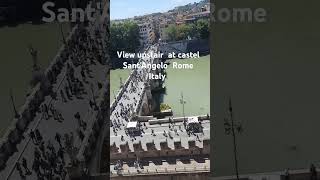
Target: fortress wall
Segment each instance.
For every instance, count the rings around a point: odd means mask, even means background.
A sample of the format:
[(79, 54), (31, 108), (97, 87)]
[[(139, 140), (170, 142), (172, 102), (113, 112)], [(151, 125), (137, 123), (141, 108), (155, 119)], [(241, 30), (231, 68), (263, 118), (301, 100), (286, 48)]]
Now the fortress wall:
[(153, 150), (151, 149), (143, 149), (142, 151), (132, 152), (125, 152), (127, 153), (122, 152), (118, 146), (119, 150), (118, 152), (113, 152), (111, 156), (110, 155), (110, 160), (129, 159), (136, 159), (137, 155), (142, 158), (159, 157), (166, 157), (171, 156), (175, 157), (179, 155), (199, 155), (203, 154), (204, 155), (208, 155), (210, 152), (210, 143), (203, 142), (203, 147), (197, 146), (191, 147), (171, 148), (166, 148), (164, 147), (160, 149), (155, 149), (155, 145)]
[[(210, 176), (210, 173), (205, 171), (198, 171), (200, 172), (194, 171), (196, 172), (177, 172), (175, 173), (173, 172), (165, 174), (160, 174), (162, 173), (156, 174), (147, 174), (132, 176), (128, 175), (124, 176), (118, 176), (114, 175), (110, 177), (112, 178), (110, 179), (117, 180), (208, 180)], [(90, 177), (94, 180), (104, 180), (109, 178), (110, 176), (109, 174), (97, 174)]]
[(209, 41), (207, 40), (182, 40), (184, 41), (179, 41), (167, 43), (163, 45), (160, 45), (160, 50), (165, 54), (173, 52), (178, 53), (182, 52), (186, 53), (199, 51), (201, 55), (202, 54), (205, 54), (209, 52), (210, 50)]

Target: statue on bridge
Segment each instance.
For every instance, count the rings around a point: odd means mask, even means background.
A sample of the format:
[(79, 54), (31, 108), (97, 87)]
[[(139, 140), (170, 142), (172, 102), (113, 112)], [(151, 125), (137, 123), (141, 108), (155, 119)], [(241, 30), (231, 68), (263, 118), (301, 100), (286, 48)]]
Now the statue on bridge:
[(32, 57), (33, 65), (32, 74), (32, 78), (30, 83), (33, 88), (38, 82), (42, 82), (44, 79), (44, 72), (42, 71), (41, 70), (40, 66), (38, 64), (38, 51), (31, 46), (33, 45), (29, 45), (28, 48), (29, 52)]
[(38, 71), (40, 68), (38, 64), (38, 51), (33, 48), (32, 45), (29, 45), (28, 47), (30, 55), (31, 54), (33, 62), (33, 71)]

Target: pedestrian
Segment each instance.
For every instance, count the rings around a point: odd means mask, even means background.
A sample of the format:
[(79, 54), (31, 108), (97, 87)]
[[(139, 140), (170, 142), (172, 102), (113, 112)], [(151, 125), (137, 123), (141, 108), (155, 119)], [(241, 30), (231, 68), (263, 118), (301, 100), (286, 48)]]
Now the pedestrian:
[(290, 178), (288, 177), (290, 177), (289, 173), (289, 169), (286, 169), (285, 171), (284, 178), (285, 180), (289, 180)]
[(61, 88), (60, 93), (61, 97), (63, 102), (67, 102), (67, 100), (64, 93), (62, 89)]
[(38, 177), (41, 176), (40, 168), (40, 164), (39, 160), (34, 160), (32, 167), (32, 168), (36, 173)]
[(34, 131), (31, 130), (29, 134), (30, 137), (34, 144), (38, 144), (37, 140), (36, 140)]
[(22, 170), (21, 167), (20, 163), (18, 161), (16, 164), (16, 169), (19, 173), (20, 177), (23, 179), (25, 179), (25, 175), (24, 175)]
[(78, 112), (76, 113), (75, 113), (74, 117), (79, 120), (80, 118), (80, 113)]
[(24, 168), (26, 172), (26, 175), (31, 175), (32, 173), (29, 169), (27, 165), (27, 161), (24, 157), (22, 160), (22, 165)]
[(35, 148), (34, 153), (34, 157), (37, 161), (38, 160), (41, 158), (41, 154), (39, 150), (37, 149), (39, 148)]
[(317, 173), (316, 168), (313, 163), (312, 165), (311, 163), (310, 170), (310, 180), (317, 180)]
[(35, 135), (38, 143), (41, 142), (43, 138), (42, 137), (39, 130), (37, 128), (35, 131)]
[(55, 136), (55, 140), (59, 143), (60, 147), (62, 147), (61, 140), (61, 135), (57, 132)]
[(58, 157), (60, 157), (61, 160), (64, 165), (64, 152), (62, 148), (60, 147), (57, 153)]

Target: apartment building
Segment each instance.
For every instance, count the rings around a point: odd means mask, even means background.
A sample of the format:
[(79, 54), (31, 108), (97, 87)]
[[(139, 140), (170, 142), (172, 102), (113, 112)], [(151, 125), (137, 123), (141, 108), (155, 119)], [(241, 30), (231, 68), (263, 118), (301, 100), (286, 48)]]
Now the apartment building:
[(156, 38), (154, 29), (154, 25), (150, 22), (145, 22), (147, 23), (139, 24), (138, 23), (139, 28), (140, 44), (140, 45), (144, 46), (148, 44), (152, 44), (154, 43)]

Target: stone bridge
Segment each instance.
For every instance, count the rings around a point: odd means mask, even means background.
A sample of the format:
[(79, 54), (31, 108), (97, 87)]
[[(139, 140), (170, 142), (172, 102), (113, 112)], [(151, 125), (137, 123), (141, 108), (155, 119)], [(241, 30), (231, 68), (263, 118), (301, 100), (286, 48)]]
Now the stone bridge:
[[(67, 133), (74, 133), (76, 137), (74, 139), (75, 159), (70, 158), (66, 158), (66, 169), (69, 170), (69, 178), (72, 178), (74, 165), (83, 172), (83, 168), (99, 169), (99, 167), (91, 163), (91, 160), (101, 153), (93, 151), (96, 144), (99, 144), (99, 140), (104, 138), (105, 134), (109, 133), (109, 129), (104, 126), (109, 113), (109, 84), (107, 80), (109, 57), (108, 48), (109, 44), (109, 18), (108, 14), (102, 18), (99, 12), (95, 15), (99, 21), (92, 22), (78, 23), (74, 25), (65, 42), (60, 48), (48, 67), (45, 71), (43, 79), (35, 85), (31, 92), (26, 99), (25, 103), (18, 111), (19, 117), (15, 118), (0, 141), (0, 179), (20, 179), (19, 174), (16, 169), (16, 163), (21, 161), (22, 157), (26, 158), (30, 170), (34, 157), (33, 152), (36, 147), (29, 136), (30, 131), (38, 129), (41, 133), (45, 142), (49, 141), (53, 142), (55, 148), (59, 147), (54, 140), (55, 133), (58, 132), (62, 134)], [(67, 84), (67, 65), (72, 63), (72, 54), (69, 49), (79, 45), (79, 37), (83, 31), (88, 32), (85, 38), (90, 39), (88, 40), (89, 48), (93, 46), (97, 49), (89, 55), (91, 58), (95, 57), (96, 62), (89, 69), (92, 77), (87, 77), (87, 83), (84, 83), (83, 91), (86, 92), (81, 99), (75, 98), (66, 102), (62, 101), (61, 91), (64, 91)], [(43, 113), (42, 114), (39, 107), (44, 104), (54, 104), (64, 118), (64, 122), (55, 122), (52, 118), (45, 120)], [(73, 113), (79, 111), (83, 120), (87, 125), (82, 138), (76, 135), (78, 131), (75, 126), (76, 122), (73, 117)], [(81, 79), (80, 71), (79, 67), (74, 67), (75, 71), (74, 73), (75, 77)], [(93, 100), (95, 104), (95, 108), (89, 108), (88, 100)], [(32, 175), (24, 177), (27, 179), (36, 179), (35, 171)], [(103, 1), (103, 7), (109, 7), (109, 0)], [(90, 1), (93, 7), (96, 1)], [(84, 57), (75, 57), (79, 60)], [(75, 165), (71, 161), (77, 162)], [(109, 13), (109, 9), (105, 10)]]
[[(130, 96), (139, 99), (135, 106), (134, 107), (132, 113), (139, 115), (146, 115), (150, 113), (152, 108), (151, 105), (152, 105), (151, 101), (152, 99), (151, 90), (160, 85), (157, 81), (148, 79), (147, 77), (147, 73), (158, 73), (159, 69), (157, 69), (152, 72), (152, 70), (150, 69), (134, 69), (130, 74), (126, 81), (125, 82), (122, 86), (115, 98), (110, 107), (111, 116), (112, 116), (112, 112), (118, 108), (119, 108), (119, 102), (125, 101), (123, 96), (125, 92), (129, 92), (129, 89), (132, 88), (133, 84), (137, 82), (136, 79), (137, 76), (141, 77), (141, 81), (138, 82), (137, 90), (136, 92), (132, 92), (128, 95)], [(138, 63), (140, 63), (144, 62), (152, 64), (153, 63), (159, 63), (161, 59), (157, 59), (152, 58), (148, 59), (140, 59)], [(146, 52), (151, 52), (149, 51), (157, 52), (158, 48), (158, 46), (152, 46), (148, 48), (147, 47)]]

